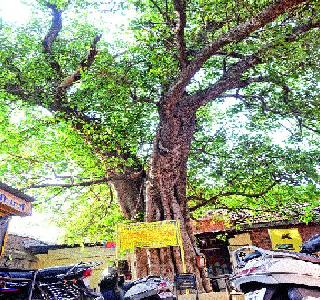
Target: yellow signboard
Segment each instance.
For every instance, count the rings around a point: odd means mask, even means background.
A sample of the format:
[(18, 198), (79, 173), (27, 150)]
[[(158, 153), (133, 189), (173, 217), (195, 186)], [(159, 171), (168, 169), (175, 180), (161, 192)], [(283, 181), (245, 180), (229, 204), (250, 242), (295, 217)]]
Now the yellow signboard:
[(181, 255), (183, 272), (186, 272), (186, 268), (185, 259), (180, 227), (180, 222), (173, 220), (167, 220), (169, 221), (147, 222), (136, 223), (126, 224), (119, 224), (117, 230), (117, 254), (122, 253), (128, 251), (133, 252), (136, 247), (145, 248), (160, 248), (172, 246), (179, 246)]
[(299, 232), (297, 228), (293, 228), (289, 229), (269, 229), (269, 235), (271, 239), (272, 243), (272, 249), (275, 250), (291, 251), (298, 252), (301, 250), (302, 243), (302, 239)]
[(148, 248), (159, 248), (171, 246), (180, 246), (179, 238), (180, 232), (176, 221), (161, 221), (157, 222), (148, 222), (142, 223), (124, 224), (118, 225), (118, 237), (117, 246), (120, 252), (129, 251), (133, 251), (135, 247)]

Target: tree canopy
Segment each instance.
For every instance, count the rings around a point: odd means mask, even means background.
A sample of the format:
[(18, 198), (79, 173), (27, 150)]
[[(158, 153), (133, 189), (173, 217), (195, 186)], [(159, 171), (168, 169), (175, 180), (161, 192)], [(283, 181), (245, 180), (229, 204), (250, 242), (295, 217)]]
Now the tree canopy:
[[(112, 225), (122, 219), (116, 199), (129, 192), (125, 181), (145, 198), (142, 186), (148, 178), (141, 175), (148, 172), (154, 139), (161, 122), (168, 119), (166, 112), (173, 104), (166, 100), (169, 96), (184, 97), (185, 101), (177, 106), (196, 111), (195, 132), (188, 159), (187, 194), (190, 208), (195, 218), (211, 208), (239, 209), (243, 208), (280, 211), (287, 216), (289, 210), (312, 215), (312, 208), (319, 206), (319, 39), (319, 1), (233, 1), (227, 0), (199, 1), (172, 1), (138, 0), (118, 3), (113, 7), (82, 1), (35, 1), (34, 18), (27, 24), (19, 27), (1, 22), (0, 125), (0, 175), (3, 180), (38, 196), (39, 207), (60, 211), (59, 223), (68, 227), (68, 238), (85, 237), (103, 239), (112, 235)], [(106, 27), (94, 21), (90, 14), (109, 15), (135, 11), (126, 31), (128, 36), (121, 35), (121, 28), (109, 41)], [(143, 203), (136, 201), (134, 205), (122, 204), (125, 216), (138, 220), (143, 220)], [(158, 147), (164, 152), (171, 147), (164, 143)]]

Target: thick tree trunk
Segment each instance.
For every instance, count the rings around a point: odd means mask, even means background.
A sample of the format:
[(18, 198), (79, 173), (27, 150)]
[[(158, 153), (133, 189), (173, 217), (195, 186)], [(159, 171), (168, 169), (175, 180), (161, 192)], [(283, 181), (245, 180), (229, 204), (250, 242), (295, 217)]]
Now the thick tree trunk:
[[(186, 196), (187, 168), (187, 162), (191, 143), (195, 128), (195, 112), (186, 111), (188, 108), (181, 109), (177, 108), (172, 114), (160, 112), (160, 125), (155, 140), (146, 183), (144, 183), (144, 173), (127, 170), (122, 179), (115, 175), (112, 183), (117, 193), (118, 200), (125, 217), (132, 220), (136, 219), (140, 212), (145, 208), (145, 221), (174, 220), (180, 220), (181, 230), (184, 247), (186, 267), (186, 271), (196, 274), (198, 285), (200, 290), (211, 291), (211, 286), (202, 269), (197, 268), (196, 261), (195, 238), (193, 234)], [(177, 246), (159, 249), (136, 249), (137, 267), (137, 277), (142, 277), (148, 275), (160, 275), (173, 280), (174, 274), (183, 272), (180, 250)]]
[[(184, 247), (187, 271), (196, 274), (200, 290), (204, 290), (209, 291), (211, 288), (208, 279), (203, 276), (204, 272), (197, 267), (196, 262), (195, 239), (192, 230), (186, 195), (187, 165), (187, 161), (191, 143), (195, 127), (195, 113), (186, 112), (182, 110), (176, 109), (174, 114), (171, 115), (160, 113), (160, 126), (158, 130), (154, 144), (153, 153), (150, 163), (146, 191), (146, 221), (171, 220), (179, 220), (181, 224), (181, 230)], [(148, 251), (148, 270), (150, 274), (160, 274), (168, 277), (172, 279), (174, 274), (183, 272), (179, 248), (168, 248), (166, 249), (153, 249)]]
[(129, 170), (128, 168), (124, 174), (115, 174), (115, 176), (109, 176), (116, 178), (111, 180), (111, 182), (115, 189), (117, 194), (117, 198), (120, 205), (122, 211), (125, 217), (131, 220), (140, 220), (143, 215), (145, 207), (144, 203), (145, 201), (145, 171)]

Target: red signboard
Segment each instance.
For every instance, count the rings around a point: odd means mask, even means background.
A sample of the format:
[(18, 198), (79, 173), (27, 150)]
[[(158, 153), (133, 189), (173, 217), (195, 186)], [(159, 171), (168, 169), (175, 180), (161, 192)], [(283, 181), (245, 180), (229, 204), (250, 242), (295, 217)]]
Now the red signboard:
[(107, 241), (105, 245), (106, 248), (116, 248), (116, 243), (111, 241)]

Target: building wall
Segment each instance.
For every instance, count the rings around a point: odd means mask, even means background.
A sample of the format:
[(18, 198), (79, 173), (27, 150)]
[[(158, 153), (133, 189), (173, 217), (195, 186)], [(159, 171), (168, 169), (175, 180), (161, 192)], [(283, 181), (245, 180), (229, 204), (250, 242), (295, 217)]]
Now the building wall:
[[(266, 249), (272, 249), (272, 245), (270, 237), (268, 232), (268, 228), (257, 228), (250, 231), (250, 237), (252, 241), (252, 244), (258, 247)], [(290, 225), (286, 225), (274, 227), (271, 228), (275, 229), (279, 229), (298, 228), (300, 234), (302, 238), (303, 242), (306, 241), (316, 234), (320, 234), (320, 224), (313, 223), (308, 225), (306, 224)]]
[(108, 249), (101, 246), (85, 247), (78, 247), (49, 250), (47, 254), (32, 254), (25, 249), (25, 246), (32, 244), (41, 245), (41, 242), (27, 237), (23, 237), (9, 234), (7, 240), (4, 251), (4, 253), (0, 258), (0, 267), (27, 269), (38, 269), (55, 266), (75, 264), (81, 262), (101, 262), (102, 264), (94, 268), (92, 277), (90, 277), (90, 286), (93, 288), (97, 288), (102, 276), (102, 271), (115, 262), (115, 253), (114, 249)]
[(235, 251), (237, 249), (243, 246), (252, 245), (252, 241), (249, 233), (247, 232), (243, 232), (245, 233), (241, 233), (234, 235), (235, 236), (228, 239), (229, 247), (229, 252)]
[(25, 250), (25, 243), (31, 243), (35, 241), (34, 239), (23, 237), (16, 235), (11, 235), (9, 234), (6, 242), (3, 255), (0, 258), (0, 267), (18, 268), (25, 269), (32, 269), (37, 268), (38, 261), (36, 257)]
[[(271, 250), (272, 248), (272, 244), (271, 239), (269, 235), (268, 228), (263, 228), (259, 227), (261, 228), (250, 229), (229, 235), (228, 241), (228, 245), (229, 253), (230, 254), (237, 249), (243, 246), (250, 245), (256, 246), (264, 249)], [(320, 234), (320, 224), (313, 223), (308, 225), (304, 224), (294, 225), (272, 226), (268, 227), (271, 229), (281, 229), (298, 228), (300, 234), (303, 242), (306, 241), (316, 234)], [(197, 237), (200, 241), (200, 246), (201, 252), (205, 254), (208, 267), (215, 260), (220, 258), (222, 254), (212, 251), (206, 251), (207, 245), (211, 238), (215, 246), (211, 245), (210, 250), (214, 249), (212, 247), (218, 247), (217, 241), (214, 241), (214, 234), (205, 233), (207, 234), (197, 235)], [(232, 262), (232, 255), (231, 260)]]
[(93, 269), (93, 274), (90, 278), (90, 288), (98, 288), (98, 284), (101, 279), (103, 270), (112, 265), (115, 260), (115, 250), (106, 248), (101, 246), (93, 246), (91, 247), (80, 247), (68, 248), (49, 250), (47, 254), (37, 254), (36, 256), (38, 260), (38, 268), (44, 268), (54, 266), (66, 265), (70, 265), (75, 264), (81, 262), (101, 262), (101, 264)]
[(270, 237), (267, 228), (263, 228), (259, 229), (255, 229), (250, 232), (250, 237), (253, 245), (264, 249), (272, 249), (272, 245)]
[(306, 225), (298, 227), (299, 229), (299, 231), (302, 237), (303, 241), (305, 241), (309, 239), (316, 234), (320, 234), (320, 224), (313, 224), (312, 226), (308, 226)]

